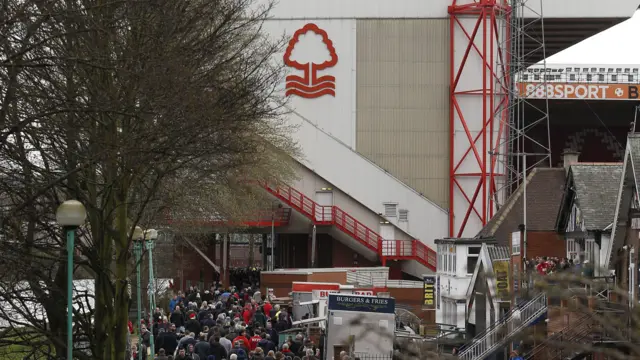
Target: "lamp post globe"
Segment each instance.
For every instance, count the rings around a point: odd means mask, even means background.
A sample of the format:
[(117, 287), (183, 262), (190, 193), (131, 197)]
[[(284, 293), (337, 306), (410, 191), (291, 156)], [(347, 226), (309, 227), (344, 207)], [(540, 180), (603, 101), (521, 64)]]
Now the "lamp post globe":
[(86, 210), (83, 204), (76, 200), (67, 200), (58, 207), (56, 211), (56, 220), (58, 224), (64, 227), (77, 227), (81, 225), (85, 222), (86, 218)]
[(144, 236), (145, 240), (150, 241), (156, 241), (158, 237), (158, 231), (154, 229), (149, 229), (145, 231)]
[(134, 241), (138, 241), (144, 239), (144, 231), (140, 226), (136, 226), (133, 230), (132, 238)]

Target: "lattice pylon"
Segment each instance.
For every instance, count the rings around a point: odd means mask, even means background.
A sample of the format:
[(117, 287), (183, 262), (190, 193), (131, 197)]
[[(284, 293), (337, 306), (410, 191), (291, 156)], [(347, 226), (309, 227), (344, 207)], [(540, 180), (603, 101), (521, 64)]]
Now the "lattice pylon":
[(498, 161), (497, 154), (508, 151), (504, 145), (508, 126), (508, 96), (511, 84), (510, 76), (509, 27), (503, 25), (509, 22), (510, 8), (507, 0), (454, 0), (449, 8), (450, 22), (450, 135), (449, 234), (453, 237), (475, 236), (494, 214), (496, 209), (497, 189), (504, 187), (506, 173), (503, 165)]
[[(509, 66), (510, 71), (509, 78), (511, 86), (507, 87), (509, 102), (508, 114), (510, 118), (507, 123), (509, 135), (502, 139), (503, 143), (498, 147), (507, 149), (504, 153), (499, 155), (498, 160), (506, 170), (507, 179), (502, 188), (497, 188), (497, 193), (502, 193), (504, 199), (523, 182), (523, 155), (526, 159), (527, 172), (532, 168), (542, 166), (551, 166), (551, 143), (549, 127), (549, 100), (531, 100), (521, 96), (519, 87), (517, 83), (520, 74), (526, 69), (542, 60), (538, 67), (542, 69), (543, 79), (546, 80), (546, 56), (544, 31), (543, 0), (511, 0), (511, 9), (505, 25), (505, 32), (510, 36), (506, 39), (505, 46), (509, 46), (511, 56)], [(544, 81), (539, 84), (540, 89), (545, 89), (548, 84)]]

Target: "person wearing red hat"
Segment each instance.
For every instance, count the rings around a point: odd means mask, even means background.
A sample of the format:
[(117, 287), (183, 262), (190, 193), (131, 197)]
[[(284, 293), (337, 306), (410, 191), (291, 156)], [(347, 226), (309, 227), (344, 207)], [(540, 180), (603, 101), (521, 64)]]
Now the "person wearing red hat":
[(201, 326), (200, 322), (196, 319), (196, 314), (192, 312), (189, 316), (189, 320), (185, 323), (185, 328), (187, 332), (192, 332), (198, 336), (201, 332)]

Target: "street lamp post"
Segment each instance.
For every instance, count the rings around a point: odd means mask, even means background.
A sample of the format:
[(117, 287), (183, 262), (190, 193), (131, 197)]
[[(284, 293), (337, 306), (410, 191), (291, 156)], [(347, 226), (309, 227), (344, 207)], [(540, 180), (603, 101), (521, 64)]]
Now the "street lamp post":
[(137, 286), (137, 318), (138, 340), (138, 359), (142, 359), (142, 353), (143, 349), (141, 329), (141, 324), (142, 320), (141, 315), (141, 282), (140, 265), (142, 254), (142, 242), (144, 238), (144, 232), (140, 226), (136, 226), (133, 231), (132, 237), (133, 243), (133, 247), (136, 264)]
[(282, 209), (282, 204), (278, 204), (276, 209), (272, 209), (271, 235), (270, 244), (269, 248), (270, 254), (269, 263), (267, 269), (269, 271), (273, 271), (275, 267), (274, 251), (275, 245), (275, 219), (276, 211)]
[(73, 346), (73, 263), (75, 232), (77, 228), (85, 222), (86, 218), (86, 210), (82, 203), (76, 200), (67, 200), (58, 207), (56, 213), (56, 220), (63, 228), (66, 235), (67, 243), (67, 359), (72, 360)]
[(154, 229), (150, 229), (145, 232), (145, 241), (146, 249), (148, 253), (149, 265), (149, 306), (150, 342), (151, 357), (154, 358), (155, 356), (153, 328), (153, 312), (155, 308), (155, 297), (154, 274), (152, 254), (155, 246), (155, 242), (158, 237), (158, 231)]

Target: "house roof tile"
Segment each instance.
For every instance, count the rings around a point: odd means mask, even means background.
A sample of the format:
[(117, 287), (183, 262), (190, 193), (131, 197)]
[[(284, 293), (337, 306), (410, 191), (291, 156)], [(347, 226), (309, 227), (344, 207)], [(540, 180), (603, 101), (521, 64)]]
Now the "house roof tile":
[(603, 230), (614, 221), (616, 202), (622, 172), (623, 164), (615, 163), (580, 164), (572, 165), (570, 172), (575, 190), (577, 204), (581, 212), (586, 230)]
[[(530, 231), (553, 231), (555, 227), (557, 214), (561, 203), (566, 176), (565, 168), (534, 168), (527, 177), (527, 226)], [(485, 237), (494, 236), (499, 245), (508, 245), (511, 233), (518, 230), (518, 226), (523, 223), (523, 189), (521, 185), (517, 191), (513, 193), (503, 206), (480, 232), (478, 236)]]

